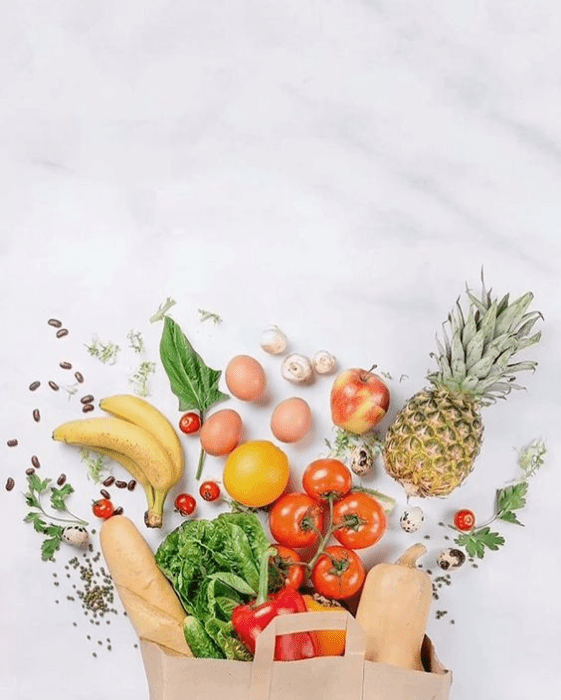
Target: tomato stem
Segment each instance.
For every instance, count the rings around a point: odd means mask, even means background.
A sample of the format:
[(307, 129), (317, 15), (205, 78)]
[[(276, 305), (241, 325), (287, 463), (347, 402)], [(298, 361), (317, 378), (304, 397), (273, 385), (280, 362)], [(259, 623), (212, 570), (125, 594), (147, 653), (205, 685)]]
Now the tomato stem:
[(317, 562), (317, 561), (325, 549), (328, 542), (335, 528), (333, 524), (333, 515), (334, 499), (332, 494), (328, 496), (329, 513), (328, 528), (320, 543), (316, 552), (308, 564), (308, 570), (311, 571)]
[(201, 447), (199, 458), (196, 475), (196, 480), (199, 480), (201, 477), (205, 460), (207, 452)]

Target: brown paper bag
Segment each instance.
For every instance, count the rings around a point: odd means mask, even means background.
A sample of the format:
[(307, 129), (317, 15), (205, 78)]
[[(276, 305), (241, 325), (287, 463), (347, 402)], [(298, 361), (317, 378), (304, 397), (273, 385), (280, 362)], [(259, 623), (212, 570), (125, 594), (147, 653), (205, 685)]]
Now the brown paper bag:
[[(398, 700), (449, 700), (451, 673), (440, 665), (430, 641), (426, 638), (422, 649), (427, 671), (414, 671), (364, 660), (365, 633), (353, 616), (346, 612), (336, 613), (309, 612), (275, 617), (258, 638), (253, 662), (207, 659), (192, 659), (168, 654), (155, 644), (141, 640), (141, 647), (150, 693), (150, 700), (285, 700)], [(275, 636), (279, 634), (335, 629), (346, 630), (346, 647), (344, 657), (319, 657), (296, 661), (273, 661)]]

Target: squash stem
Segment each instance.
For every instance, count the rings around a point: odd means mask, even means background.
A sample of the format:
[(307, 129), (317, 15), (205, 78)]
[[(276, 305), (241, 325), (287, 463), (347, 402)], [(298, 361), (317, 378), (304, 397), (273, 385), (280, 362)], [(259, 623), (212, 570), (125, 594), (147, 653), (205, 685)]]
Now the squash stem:
[(418, 543), (411, 546), (400, 556), (396, 562), (397, 565), (405, 566), (411, 568), (416, 568), (417, 559), (423, 555), (427, 553), (427, 548), (422, 543)]

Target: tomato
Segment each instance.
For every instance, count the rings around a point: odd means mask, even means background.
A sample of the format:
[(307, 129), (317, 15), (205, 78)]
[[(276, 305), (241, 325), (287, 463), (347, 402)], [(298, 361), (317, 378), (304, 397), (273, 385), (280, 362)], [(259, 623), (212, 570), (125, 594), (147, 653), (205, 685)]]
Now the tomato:
[(199, 414), (195, 412), (186, 412), (181, 418), (179, 422), (179, 427), (182, 432), (186, 434), (195, 434), (200, 430), (201, 426), (201, 420)]
[(472, 530), (474, 527), (476, 522), (474, 513), (468, 509), (461, 509), (455, 513), (454, 518), (454, 525), (458, 530), (466, 532)]
[(277, 553), (271, 560), (272, 565), (277, 569), (283, 579), (283, 586), (290, 586), (297, 590), (302, 586), (305, 580), (306, 568), (299, 554), (292, 549), (281, 545), (275, 545)]
[(219, 499), (221, 494), (219, 485), (213, 481), (204, 481), (200, 487), (199, 492), (202, 498), (206, 501), (210, 502), (215, 501)]
[(246, 506), (259, 508), (273, 503), (284, 491), (288, 483), (290, 472), (288, 457), (282, 450), (269, 441), (262, 440), (244, 442), (233, 450), (228, 456), (223, 470), (223, 484), (232, 499)]
[(343, 546), (353, 550), (369, 547), (377, 543), (382, 537), (386, 531), (387, 521), (384, 509), (376, 499), (366, 493), (358, 491), (350, 493), (335, 503), (333, 511), (333, 524), (335, 528), (333, 535)]
[(366, 573), (360, 557), (353, 551), (340, 546), (330, 546), (325, 549), (318, 559), (312, 570), (311, 581), (315, 589), (320, 595), (336, 600), (348, 598), (360, 590), (365, 578)]
[(186, 493), (181, 493), (175, 498), (174, 505), (176, 510), (182, 515), (186, 516), (191, 515), (195, 512), (196, 508), (196, 502), (195, 498), (191, 495)]
[(269, 514), (269, 526), (273, 537), (280, 543), (288, 547), (297, 548), (304, 548), (315, 544), (321, 535), (324, 524), (324, 514), (320, 505), (308, 495), (301, 493), (290, 493), (282, 496), (274, 503)]
[(331, 458), (325, 458), (316, 460), (309, 464), (304, 471), (302, 479), (303, 487), (308, 495), (318, 501), (337, 500), (349, 492), (352, 486), (352, 474), (348, 468), (339, 460)]
[(112, 501), (106, 498), (97, 500), (93, 503), (92, 510), (94, 515), (99, 518), (106, 519), (110, 518), (114, 513), (114, 507)]

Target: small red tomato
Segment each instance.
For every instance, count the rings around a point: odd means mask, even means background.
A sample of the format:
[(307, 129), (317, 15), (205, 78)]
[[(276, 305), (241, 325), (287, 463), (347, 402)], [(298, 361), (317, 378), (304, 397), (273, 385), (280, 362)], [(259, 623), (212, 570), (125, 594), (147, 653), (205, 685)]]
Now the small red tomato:
[(358, 592), (363, 584), (366, 574), (362, 560), (354, 551), (338, 546), (329, 546), (321, 554), (312, 570), (311, 581), (315, 589), (320, 595), (336, 600), (348, 598)]
[(195, 498), (191, 495), (186, 493), (180, 493), (175, 499), (174, 504), (175, 508), (180, 514), (185, 516), (193, 514), (196, 508), (196, 502)]
[(317, 501), (328, 502), (331, 498), (334, 502), (349, 492), (352, 486), (352, 474), (346, 465), (337, 459), (331, 458), (316, 459), (308, 465), (304, 471), (302, 478), (303, 488), (309, 496)]
[(113, 503), (108, 499), (104, 498), (98, 500), (93, 503), (92, 510), (94, 515), (99, 518), (103, 519), (107, 519), (111, 517), (114, 513), (114, 508)]
[(201, 420), (199, 414), (195, 412), (186, 412), (181, 418), (179, 422), (179, 427), (182, 432), (186, 434), (195, 434), (200, 430), (201, 426)]
[(292, 548), (303, 548), (314, 545), (321, 536), (324, 524), (324, 515), (321, 505), (307, 494), (297, 493), (289, 493), (281, 496), (274, 504), (269, 514), (269, 524), (272, 536), (282, 545)]
[(454, 524), (457, 529), (465, 532), (469, 531), (473, 529), (475, 525), (475, 515), (471, 510), (467, 509), (461, 509), (455, 513), (454, 518)]
[(335, 528), (333, 535), (343, 546), (353, 550), (369, 547), (377, 543), (384, 536), (387, 521), (384, 509), (378, 501), (367, 493), (358, 491), (350, 493), (335, 503), (333, 511), (333, 522)]
[(211, 502), (215, 501), (219, 499), (221, 494), (219, 485), (213, 481), (206, 481), (201, 484), (199, 491), (201, 497), (206, 501)]
[(275, 545), (277, 553), (270, 561), (271, 565), (276, 568), (283, 580), (283, 587), (290, 586), (297, 590), (303, 585), (305, 578), (305, 566), (300, 556), (295, 550), (279, 545)]

